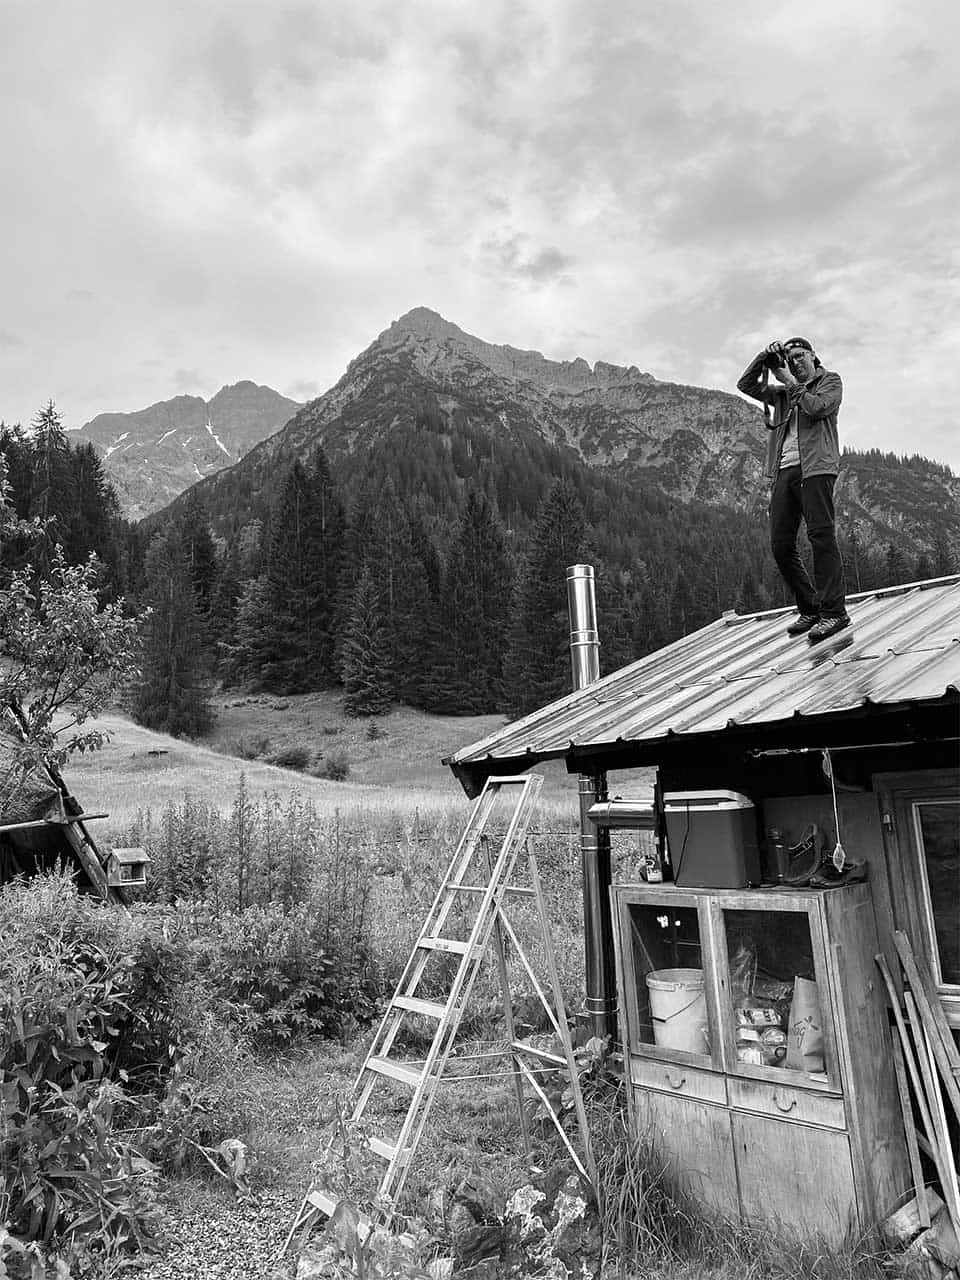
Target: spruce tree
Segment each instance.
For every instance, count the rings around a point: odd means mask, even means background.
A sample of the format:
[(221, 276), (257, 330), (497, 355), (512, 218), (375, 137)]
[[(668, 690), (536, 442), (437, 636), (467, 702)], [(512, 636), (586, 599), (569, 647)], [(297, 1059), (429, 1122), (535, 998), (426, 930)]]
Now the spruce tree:
[(422, 705), (429, 672), (430, 643), (436, 605), (427, 586), (427, 571), (416, 549), (409, 515), (398, 499), (392, 483), (388, 480), (380, 491), (374, 518), (365, 520), (366, 536), (361, 549), (363, 567), (361, 578), (366, 575), (374, 585), (379, 606), (387, 655), (388, 687), (394, 700), (411, 705)]
[(201, 618), (197, 606), (188, 549), (178, 529), (173, 528), (155, 537), (147, 553), (145, 568), (146, 581), (143, 599), (152, 611), (145, 624), (141, 662), (142, 679), (136, 695), (133, 711), (134, 719), (142, 725), (178, 736), (202, 732), (210, 724), (211, 714)]
[(443, 582), (432, 707), (447, 714), (480, 714), (494, 711), (499, 703), (513, 589), (513, 572), (501, 523), (486, 495), (470, 492), (452, 543)]
[(62, 417), (51, 399), (37, 414), (32, 422), (31, 451), (31, 484), (27, 516), (38, 518), (44, 524), (44, 531), (31, 553), (31, 563), (42, 576), (46, 574), (52, 561), (55, 545), (66, 545), (70, 525), (77, 506), (75, 478), (70, 446), (65, 434)]
[(263, 670), (264, 686), (284, 692), (297, 692), (333, 686), (337, 677), (334, 661), (334, 617), (344, 535), (343, 509), (334, 488), (324, 454), (317, 449), (308, 469), (298, 462), (292, 466), (272, 515), (265, 559), (265, 574), (270, 590), (269, 655)]
[(265, 575), (250, 579), (242, 585), (237, 600), (233, 635), (231, 639), (224, 639), (220, 654), (220, 669), (225, 683), (249, 683), (254, 687), (263, 687), (263, 672), (274, 657), (272, 630), (272, 602), (270, 585)]
[(102, 462), (91, 442), (82, 442), (71, 448), (70, 457), (73, 472), (72, 493), (75, 499), (75, 507), (71, 513), (64, 513), (66, 529), (65, 552), (70, 563), (84, 562), (93, 551), (104, 566), (104, 585), (108, 593), (116, 597), (123, 589), (122, 551), (120, 537), (121, 516), (117, 496), (105, 473)]
[(571, 686), (566, 580), (566, 567), (581, 561), (587, 542), (583, 507), (572, 484), (561, 479), (555, 483), (540, 507), (536, 527), (516, 595), (504, 674), (503, 710), (510, 716), (521, 716), (570, 692)]
[(342, 649), (342, 674), (345, 694), (344, 707), (347, 713), (354, 716), (373, 716), (388, 710), (392, 702), (393, 674), (391, 667), (391, 646), (386, 615), (380, 587), (372, 570), (369, 566), (363, 572), (352, 599), (350, 611), (344, 630)]

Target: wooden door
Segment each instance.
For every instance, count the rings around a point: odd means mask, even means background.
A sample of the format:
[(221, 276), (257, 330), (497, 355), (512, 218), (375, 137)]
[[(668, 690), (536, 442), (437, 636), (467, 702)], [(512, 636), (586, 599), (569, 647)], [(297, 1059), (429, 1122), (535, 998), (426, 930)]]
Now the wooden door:
[(743, 1219), (769, 1224), (789, 1235), (819, 1238), (835, 1248), (860, 1237), (854, 1177), (847, 1133), (743, 1112), (731, 1113), (733, 1145)]

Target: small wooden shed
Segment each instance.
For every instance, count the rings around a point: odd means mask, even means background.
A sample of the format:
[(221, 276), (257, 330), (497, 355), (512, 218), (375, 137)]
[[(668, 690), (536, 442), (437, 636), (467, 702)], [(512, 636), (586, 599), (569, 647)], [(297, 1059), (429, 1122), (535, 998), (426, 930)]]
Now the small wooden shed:
[(62, 865), (73, 870), (80, 891), (110, 900), (123, 901), (122, 891), (109, 884), (105, 866), (106, 860), (85, 824), (93, 815), (84, 813), (82, 806), (69, 790), (58, 770), (37, 762), (24, 762), (22, 742), (15, 716), (8, 712), (0, 715), (0, 886), (18, 876), (30, 876)]
[[(960, 575), (849, 597), (852, 627), (819, 646), (785, 635), (791, 609), (724, 617), (455, 753), (447, 761), (470, 795), (491, 775), (525, 771), (543, 760), (560, 759), (579, 777), (584, 868), (587, 1008), (599, 1030), (616, 1030), (623, 1050), (634, 1124), (656, 1128), (705, 1201), (731, 1215), (774, 1217), (837, 1240), (873, 1227), (908, 1186), (884, 989), (872, 957), (882, 951), (897, 972), (894, 930), (903, 930), (935, 979), (939, 1001), (951, 1026), (960, 1030)], [(660, 796), (676, 798), (684, 836), (670, 840), (675, 876), (694, 822), (711, 822), (697, 856), (701, 865), (720, 864), (726, 821), (748, 822), (767, 868), (766, 883), (732, 886), (723, 873), (665, 885), (617, 881), (610, 868), (610, 828), (631, 825), (629, 802), (608, 797), (622, 789), (617, 773), (642, 766), (656, 768)], [(842, 851), (866, 867), (866, 881), (829, 889), (771, 885), (774, 843)], [(823, 1042), (802, 1061), (786, 1062), (787, 1028), (802, 982), (815, 991)], [(639, 806), (631, 823), (645, 824)]]

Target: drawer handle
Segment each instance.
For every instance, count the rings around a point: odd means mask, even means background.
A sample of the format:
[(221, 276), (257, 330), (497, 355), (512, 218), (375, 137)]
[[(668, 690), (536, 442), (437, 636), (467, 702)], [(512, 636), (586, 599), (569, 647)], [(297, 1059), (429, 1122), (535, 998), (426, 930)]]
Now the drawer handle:
[(685, 1083), (686, 1079), (685, 1075), (680, 1075), (679, 1077), (675, 1078), (667, 1071), (667, 1081), (670, 1087), (675, 1090), (682, 1088)]
[(774, 1102), (779, 1111), (783, 1113), (788, 1113), (797, 1105), (797, 1101), (796, 1097), (791, 1098), (786, 1106), (780, 1099), (779, 1091), (775, 1090), (773, 1096)]

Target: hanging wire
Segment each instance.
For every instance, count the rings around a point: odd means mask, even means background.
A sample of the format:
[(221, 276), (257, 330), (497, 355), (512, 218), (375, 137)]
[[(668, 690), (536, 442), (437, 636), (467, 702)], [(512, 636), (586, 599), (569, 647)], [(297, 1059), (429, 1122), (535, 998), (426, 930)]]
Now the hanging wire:
[(823, 763), (823, 771), (830, 782), (833, 802), (836, 832), (836, 844), (832, 856), (833, 864), (838, 873), (842, 872), (846, 863), (846, 854), (841, 842), (836, 786), (829, 748), (825, 748), (822, 753)]

